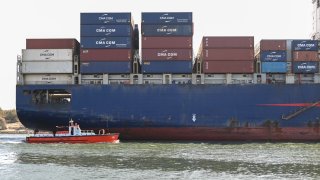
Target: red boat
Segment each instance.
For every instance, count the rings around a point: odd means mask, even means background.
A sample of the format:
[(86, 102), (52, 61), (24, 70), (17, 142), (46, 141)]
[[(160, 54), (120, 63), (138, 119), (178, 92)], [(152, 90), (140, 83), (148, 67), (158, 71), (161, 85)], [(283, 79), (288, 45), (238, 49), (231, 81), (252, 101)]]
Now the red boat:
[(119, 138), (119, 133), (104, 133), (105, 131), (100, 129), (99, 134), (95, 134), (93, 130), (81, 130), (78, 124), (76, 122), (74, 125), (73, 120), (69, 121), (69, 131), (59, 131), (53, 134), (45, 133), (44, 134), (36, 133), (33, 135), (26, 137), (26, 142), (31, 143), (118, 143), (119, 141), (118, 136)]

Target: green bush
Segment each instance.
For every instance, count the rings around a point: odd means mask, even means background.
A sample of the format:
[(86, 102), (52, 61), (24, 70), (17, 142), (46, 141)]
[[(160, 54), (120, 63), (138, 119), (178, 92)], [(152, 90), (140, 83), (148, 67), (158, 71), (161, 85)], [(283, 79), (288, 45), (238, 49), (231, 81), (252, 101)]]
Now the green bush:
[(14, 123), (19, 121), (16, 113), (16, 110), (12, 109), (14, 110), (2, 110), (0, 107), (0, 117), (4, 118), (5, 119), (7, 123)]
[(7, 129), (6, 123), (4, 118), (0, 117), (0, 130), (4, 130)]
[(16, 111), (14, 110), (6, 110), (5, 113), (4, 119), (5, 118), (7, 123), (14, 123), (19, 121), (17, 117)]
[(0, 107), (0, 117), (4, 117), (4, 112)]

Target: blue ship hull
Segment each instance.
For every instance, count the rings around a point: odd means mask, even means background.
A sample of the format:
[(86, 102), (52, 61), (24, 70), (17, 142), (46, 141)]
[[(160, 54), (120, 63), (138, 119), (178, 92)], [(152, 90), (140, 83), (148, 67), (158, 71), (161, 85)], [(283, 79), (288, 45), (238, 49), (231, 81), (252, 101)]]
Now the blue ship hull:
[[(186, 85), (25, 85), (16, 87), (16, 106), (19, 119), (28, 129), (53, 130), (58, 126), (66, 125), (70, 118), (79, 123), (83, 129), (106, 129), (112, 132), (120, 132), (120, 139), (142, 140), (262, 140), (289, 141), (301, 140), (320, 141), (320, 104), (316, 103), (320, 100), (320, 84), (269, 85), (265, 84), (229, 85), (193, 85)], [(39, 90), (55, 90), (64, 89), (72, 95), (70, 103), (52, 103), (36, 104), (32, 92)]]

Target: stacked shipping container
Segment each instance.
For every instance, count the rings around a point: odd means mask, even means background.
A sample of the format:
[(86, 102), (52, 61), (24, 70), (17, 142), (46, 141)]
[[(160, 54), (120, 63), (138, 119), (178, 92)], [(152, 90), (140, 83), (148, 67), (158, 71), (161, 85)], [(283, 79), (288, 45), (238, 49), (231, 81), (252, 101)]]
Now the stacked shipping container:
[(158, 73), (160, 74), (165, 73), (192, 73), (193, 55), (192, 42), (193, 32), (192, 13), (187, 12), (185, 13), (142, 13), (142, 28), (141, 32), (142, 36), (142, 73)]
[(318, 41), (316, 40), (293, 40), (292, 43), (292, 61), (293, 59), (292, 65), (292, 69), (293, 73), (303, 74), (310, 73), (317, 73), (319, 72), (319, 68), (318, 47)]
[(261, 63), (261, 72), (264, 73), (286, 73), (287, 71), (287, 60), (288, 62), (287, 53), (287, 41), (285, 40), (261, 40), (260, 43), (260, 52), (259, 56)]
[[(270, 74), (275, 73), (290, 73), (292, 69), (292, 73), (317, 73), (319, 65), (318, 51), (317, 52), (318, 46), (318, 41), (314, 40), (261, 40), (259, 49), (260, 53), (259, 54), (259, 58), (261, 62), (261, 72)], [(290, 65), (288, 69), (288, 64)]]
[(80, 52), (81, 68), (81, 73), (86, 74), (97, 74), (128, 73), (132, 73), (133, 49), (132, 40), (133, 42), (133, 22), (131, 17), (131, 13), (81, 13), (81, 48)]
[(253, 62), (254, 64), (254, 37), (227, 37), (209, 36), (207, 37), (203, 37), (198, 54), (198, 61), (201, 61), (202, 65), (203, 73), (207, 73), (211, 74), (216, 73), (253, 73), (254, 69)]
[(70, 84), (73, 82), (72, 77), (73, 75), (78, 73), (78, 58), (76, 58), (79, 54), (79, 42), (75, 39), (26, 39), (26, 49), (22, 50), (22, 57), (21, 72), (23, 76), (25, 84)]

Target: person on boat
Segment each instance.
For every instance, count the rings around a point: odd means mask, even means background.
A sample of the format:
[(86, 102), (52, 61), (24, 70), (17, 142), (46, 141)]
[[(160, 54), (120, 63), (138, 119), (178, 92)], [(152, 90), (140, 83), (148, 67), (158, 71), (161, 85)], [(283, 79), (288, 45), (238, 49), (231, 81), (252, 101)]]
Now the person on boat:
[(74, 128), (74, 134), (77, 135), (81, 135), (81, 130), (79, 126), (79, 124), (75, 123)]
[(69, 121), (69, 131), (70, 135), (74, 135), (74, 123), (72, 119)]
[(74, 122), (71, 118), (69, 122), (69, 127), (74, 126)]
[(78, 129), (79, 125), (76, 123), (75, 122), (73, 127), (74, 131), (74, 135), (79, 135), (79, 130)]
[(39, 130), (37, 129), (34, 130), (34, 135), (38, 134), (39, 132)]

